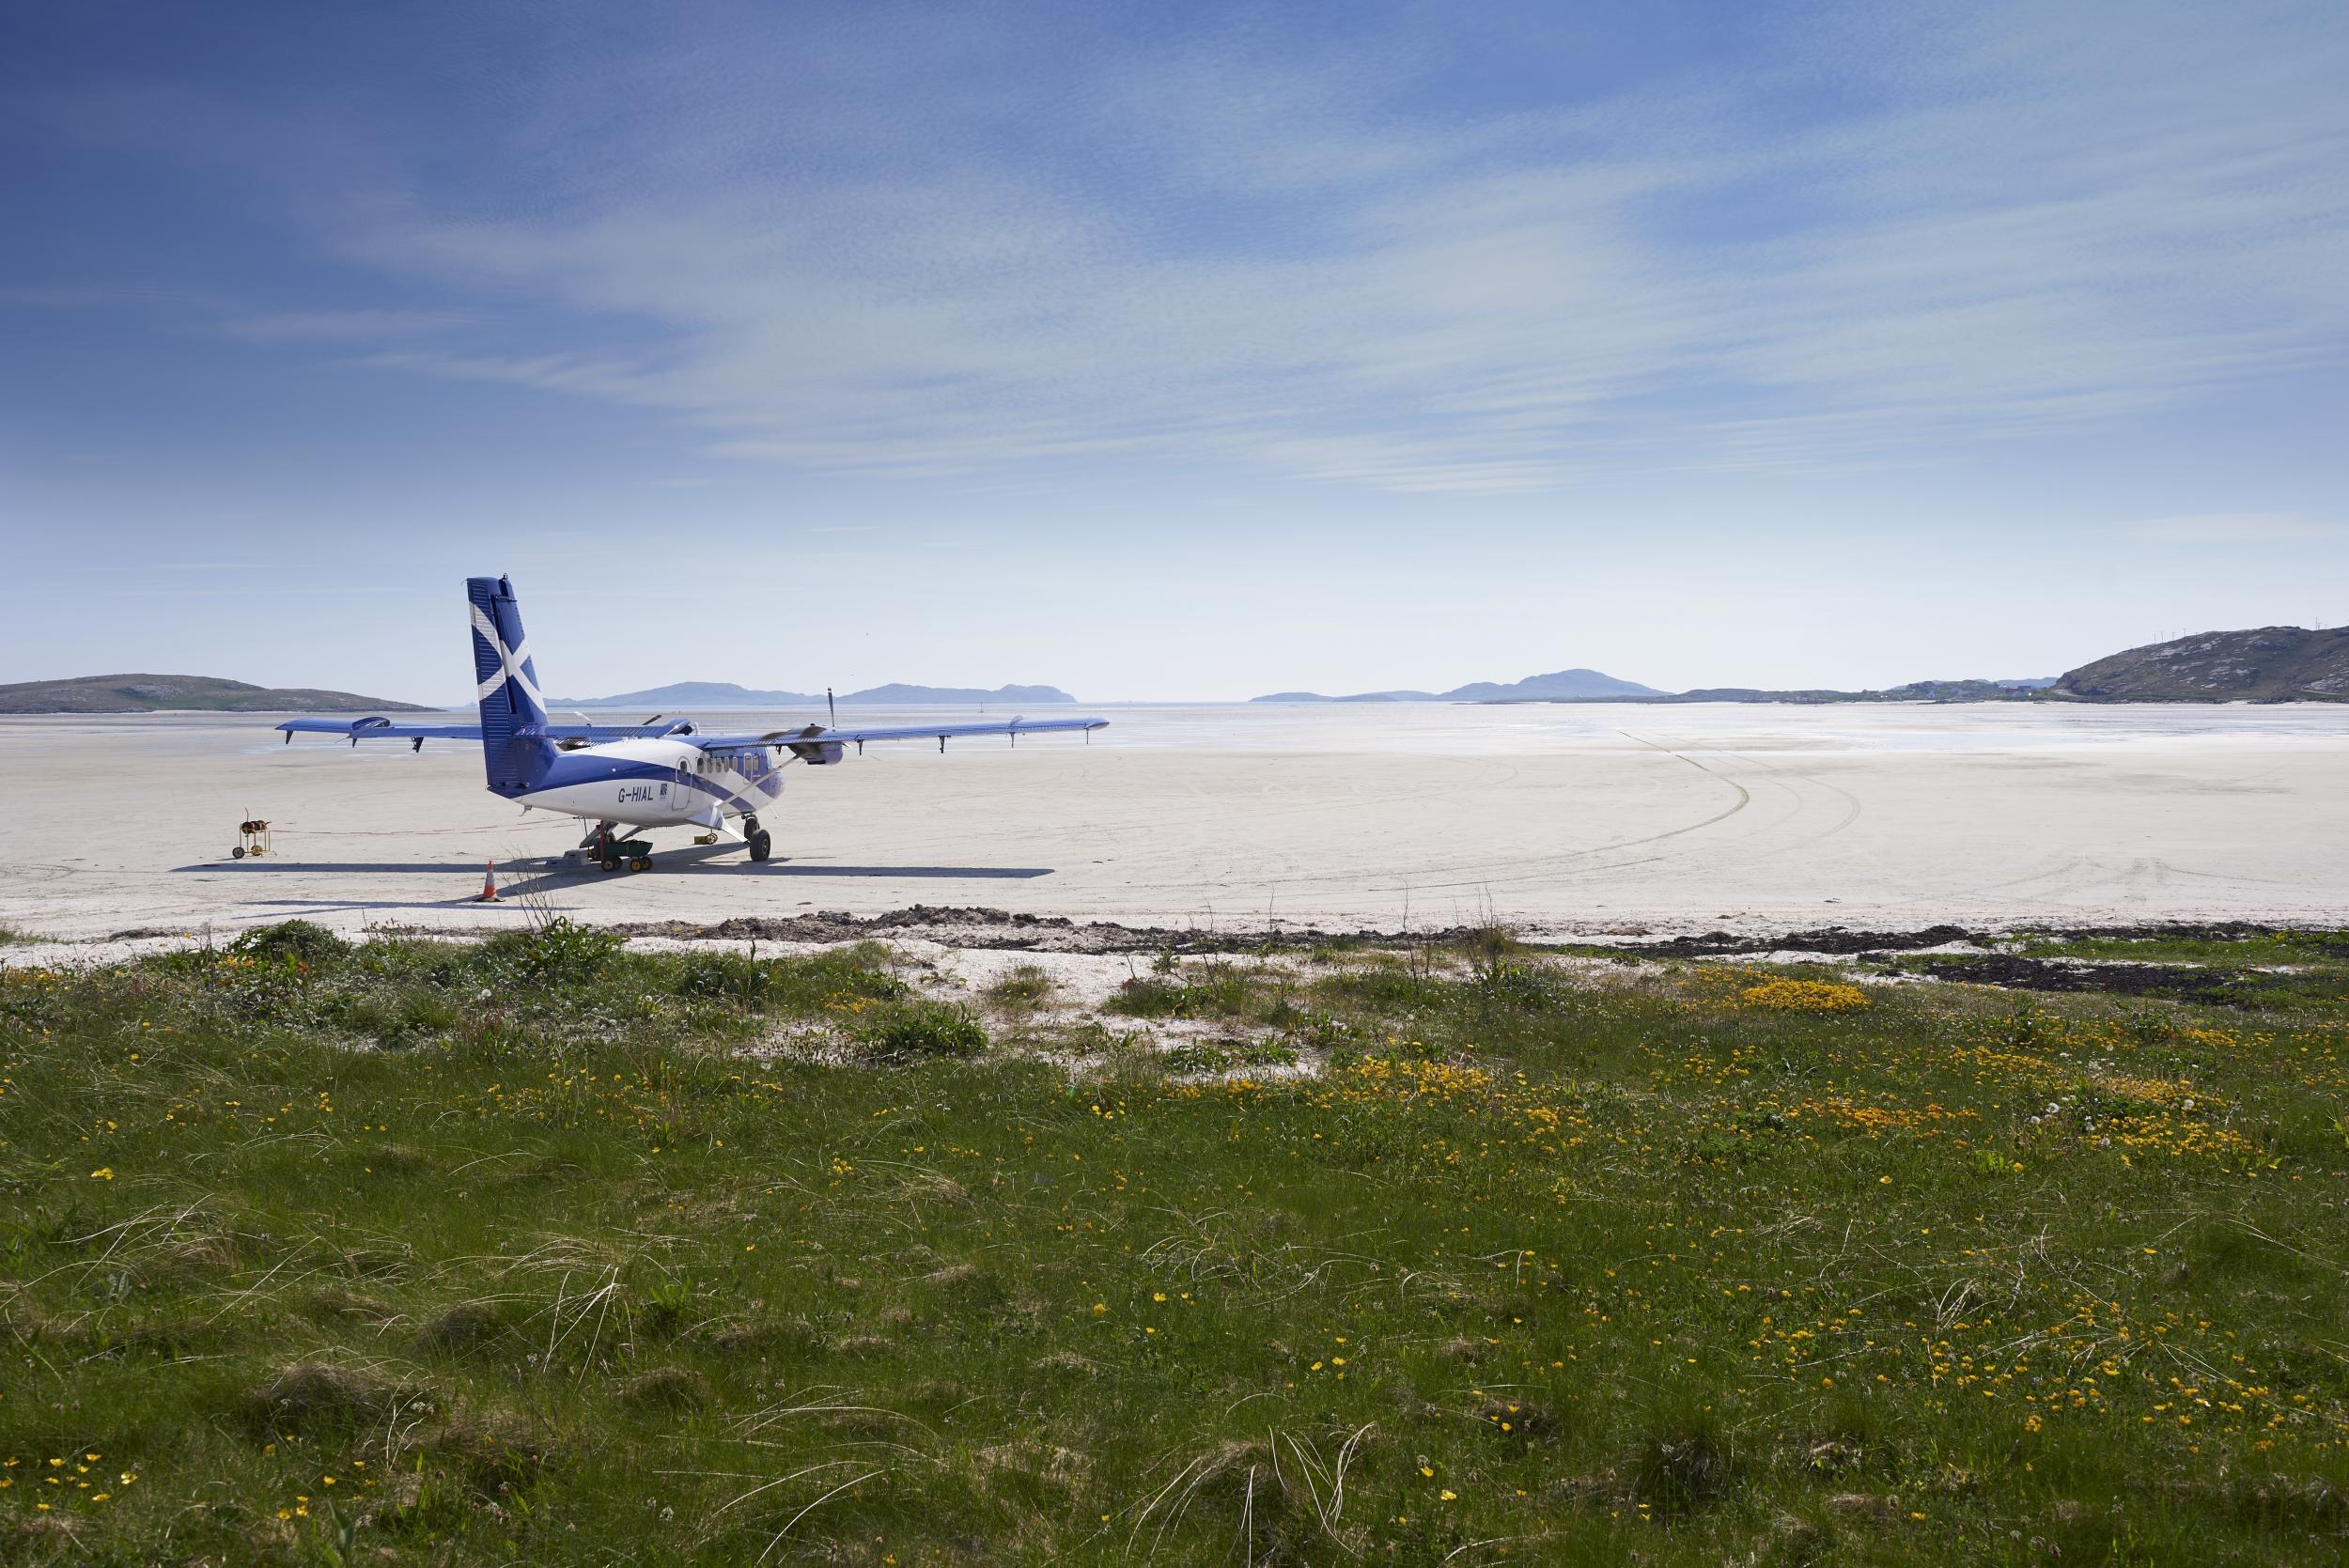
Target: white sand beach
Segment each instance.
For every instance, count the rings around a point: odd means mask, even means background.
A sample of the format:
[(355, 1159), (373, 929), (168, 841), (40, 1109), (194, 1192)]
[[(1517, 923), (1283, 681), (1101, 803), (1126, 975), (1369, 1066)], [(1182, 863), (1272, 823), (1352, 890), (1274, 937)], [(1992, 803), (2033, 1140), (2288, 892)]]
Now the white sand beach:
[[(1418, 928), (1497, 917), (1548, 936), (1843, 925), (1871, 929), (2207, 919), (2349, 923), (2349, 706), (1748, 706), (1349, 705), (1106, 708), (1113, 726), (1094, 737), (879, 747), (836, 768), (794, 769), (768, 864), (659, 831), (657, 870), (618, 876), (545, 870), (582, 828), (489, 797), (473, 747), (281, 743), (265, 716), (0, 720), (0, 786), (15, 808), (0, 827), (0, 924), (36, 935), (86, 939), (135, 930), (223, 930), (300, 915), (335, 925), (512, 924), (527, 911), (469, 903), (492, 858), (505, 888), (586, 921), (691, 920), (961, 905), (1155, 925)], [(273, 823), (276, 855), (237, 862), (227, 854), (247, 815)]]

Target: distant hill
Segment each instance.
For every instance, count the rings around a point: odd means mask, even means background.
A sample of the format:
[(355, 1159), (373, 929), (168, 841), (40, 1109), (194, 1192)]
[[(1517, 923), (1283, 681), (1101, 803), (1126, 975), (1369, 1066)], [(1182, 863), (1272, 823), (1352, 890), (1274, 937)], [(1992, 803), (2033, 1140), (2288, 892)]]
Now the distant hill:
[(1254, 698), (1259, 703), (1442, 701), (1490, 703), (1542, 702), (1661, 704), (1726, 703), (1805, 705), (1904, 702), (1956, 703), (2047, 700), (2098, 702), (2349, 701), (2349, 627), (2312, 630), (2295, 627), (2270, 627), (2245, 630), (2208, 632), (2117, 653), (2058, 676), (1995, 680), (1974, 678), (1919, 680), (1882, 690), (1703, 688), (1670, 693), (1582, 668), (1532, 676), (1504, 685), (1480, 681), (1439, 693), (1413, 691), (1373, 691), (1336, 697), (1295, 690)]
[(1441, 694), (1419, 691), (1395, 690), (1335, 695), (1306, 691), (1290, 691), (1253, 697), (1250, 701), (1260, 703), (1377, 703), (1447, 700)]
[(1532, 675), (1509, 684), (1480, 682), (1460, 687), (1443, 694), (1454, 701), (1494, 701), (1532, 700), (1570, 702), (1610, 698), (1655, 697), (1666, 694), (1654, 688), (1617, 678), (1585, 667)]
[(1252, 703), (1310, 703), (1315, 704), (1443, 700), (1438, 694), (1422, 692), (1386, 691), (1336, 695), (1299, 691), (1293, 691), (1255, 696), (1248, 700)]
[(1415, 690), (1396, 690), (1331, 696), (1307, 691), (1287, 691), (1252, 698), (1253, 702), (1279, 703), (1449, 701), (1455, 702), (1531, 701), (1580, 701), (1665, 696), (1657, 690), (1582, 667), (1530, 676), (1513, 683), (1473, 682), (1440, 693)]
[(1666, 703), (1814, 704), (1850, 702), (1880, 699), (1881, 693), (1849, 691), (1828, 689), (1791, 690), (1739, 688), (1703, 688), (1644, 701)]
[(945, 704), (1037, 705), (1074, 704), (1076, 698), (1052, 685), (1005, 685), (992, 690), (934, 687), (892, 683), (842, 695), (838, 700), (854, 703), (906, 706)]
[(2048, 691), (2053, 697), (2105, 702), (2140, 702), (2349, 700), (2349, 627), (2312, 630), (2296, 627), (2270, 627), (2246, 630), (2208, 632), (2123, 651), (2066, 673)]
[(1592, 671), (1579, 669), (1530, 677), (1512, 684), (1473, 683), (1442, 693), (1410, 691), (1378, 691), (1334, 697), (1308, 691), (1286, 691), (1251, 699), (1260, 703), (1338, 703), (1445, 701), (1496, 704), (1542, 703), (1696, 704), (1704, 703), (1797, 704), (2012, 701), (2030, 700), (2055, 684), (2056, 676), (1997, 681), (1975, 679), (1917, 681), (1884, 690), (1701, 688), (1679, 692), (1666, 692)]
[[(644, 707), (668, 711), (690, 708), (754, 708), (820, 706), (826, 701), (825, 694), (748, 689), (730, 682), (689, 681), (604, 697), (548, 699), (548, 709)], [(1008, 685), (993, 690), (933, 687), (894, 683), (836, 695), (838, 703), (892, 706), (941, 706), (972, 704), (1036, 706), (1075, 703), (1073, 696), (1049, 685)]]
[(1896, 701), (1969, 702), (2013, 700), (2031, 696), (2052, 685), (2056, 677), (2033, 677), (2017, 680), (1995, 681), (1977, 678), (1920, 680), (1887, 690), (1882, 696)]
[(420, 706), (339, 691), (310, 689), (272, 689), (218, 677), (146, 674), (120, 674), (0, 686), (0, 713), (28, 714), (46, 713), (96, 714), (149, 712), (163, 710), (356, 712), (430, 711)]
[(1693, 689), (1672, 696), (1634, 699), (1641, 702), (1783, 704), (1916, 703), (1920, 702), (1960, 703), (2032, 700), (2055, 677), (1994, 681), (1976, 678), (1921, 680), (1881, 690), (1797, 689), (1794, 690), (1736, 688)]

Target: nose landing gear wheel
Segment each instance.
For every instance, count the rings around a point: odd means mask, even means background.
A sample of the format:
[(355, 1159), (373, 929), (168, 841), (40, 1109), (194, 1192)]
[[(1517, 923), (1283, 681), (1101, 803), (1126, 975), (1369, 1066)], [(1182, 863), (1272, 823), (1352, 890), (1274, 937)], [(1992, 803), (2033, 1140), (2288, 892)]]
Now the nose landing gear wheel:
[(770, 857), (771, 842), (770, 833), (762, 828), (748, 834), (748, 845), (750, 859), (754, 862), (766, 862)]

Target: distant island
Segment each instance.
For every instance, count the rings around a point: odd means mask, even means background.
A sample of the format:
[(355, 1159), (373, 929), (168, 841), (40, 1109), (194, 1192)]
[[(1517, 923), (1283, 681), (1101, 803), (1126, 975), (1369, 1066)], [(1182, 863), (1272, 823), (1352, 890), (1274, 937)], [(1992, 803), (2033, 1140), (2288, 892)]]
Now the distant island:
[(431, 710), (417, 705), (328, 690), (267, 688), (218, 677), (148, 674), (120, 674), (0, 685), (0, 714), (113, 714), (186, 710), (239, 712), (419, 712)]
[[(826, 694), (750, 689), (728, 682), (685, 681), (642, 691), (592, 698), (549, 698), (545, 706), (551, 710), (574, 708), (648, 707), (668, 711), (691, 708), (749, 709), (825, 705)], [(992, 690), (936, 687), (893, 683), (836, 695), (837, 703), (874, 706), (1034, 706), (1073, 704), (1077, 699), (1053, 685), (1007, 685)]]
[(2207, 632), (2123, 651), (2056, 676), (2006, 679), (1928, 679), (1879, 690), (1703, 688), (1671, 693), (1586, 669), (1567, 670), (1502, 685), (1481, 681), (1441, 692), (1397, 690), (1333, 697), (1308, 691), (1283, 691), (1251, 699), (1258, 703), (1403, 702), (1697, 704), (1702, 703), (1790, 704), (2034, 702), (2226, 702), (2349, 701), (2349, 627), (2313, 630), (2294, 626)]
[(1250, 699), (1261, 703), (1361, 703), (1427, 701), (1460, 702), (1555, 701), (1574, 702), (1640, 698), (1664, 698), (1669, 695), (1650, 687), (1620, 679), (1591, 669), (1579, 668), (1529, 676), (1512, 683), (1476, 682), (1438, 692), (1410, 690), (1393, 690), (1332, 696), (1308, 691), (1285, 691)]
[(2245, 630), (2208, 632), (2129, 650), (2086, 664), (2061, 676), (2049, 693), (2052, 697), (2100, 702), (2246, 701), (2266, 703), (2300, 700), (2349, 701), (2349, 627), (2312, 630), (2296, 627), (2270, 627)]
[(2059, 677), (2035, 677), (2002, 681), (1980, 679), (1926, 679), (1880, 690), (1705, 688), (1647, 696), (1589, 700), (1656, 704), (1735, 703), (1800, 705), (1871, 703), (1962, 703), (2031, 701), (2040, 698), (2055, 685)]
[[(2038, 702), (2127, 703), (2349, 701), (2349, 629), (2264, 628), (2202, 633), (2124, 650), (2052, 677), (1918, 680), (1881, 690), (1702, 688), (1672, 693), (1580, 666), (1505, 682), (1478, 681), (1441, 691), (1398, 689), (1334, 695), (1290, 690), (1250, 699), (1260, 704), (1480, 703), (1788, 704)], [(0, 685), (0, 714), (118, 714), (165, 711), (378, 713), (435, 711), (425, 706), (330, 690), (269, 688), (214, 676), (120, 674)], [(700, 708), (746, 709), (821, 706), (824, 693), (751, 689), (729, 682), (688, 681), (602, 697), (548, 699), (548, 709), (642, 709), (648, 713)], [(838, 694), (840, 706), (974, 706), (1012, 710), (1076, 703), (1070, 693), (1050, 685), (1006, 685), (989, 690), (893, 683)]]

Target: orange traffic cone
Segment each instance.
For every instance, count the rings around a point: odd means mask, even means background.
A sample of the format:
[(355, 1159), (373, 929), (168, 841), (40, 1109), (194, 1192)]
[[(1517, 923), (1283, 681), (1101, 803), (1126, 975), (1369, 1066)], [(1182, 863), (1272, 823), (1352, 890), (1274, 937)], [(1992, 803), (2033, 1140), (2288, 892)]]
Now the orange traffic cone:
[(485, 880), (482, 892), (476, 901), (488, 903), (500, 901), (494, 879), (494, 862), (485, 862)]

